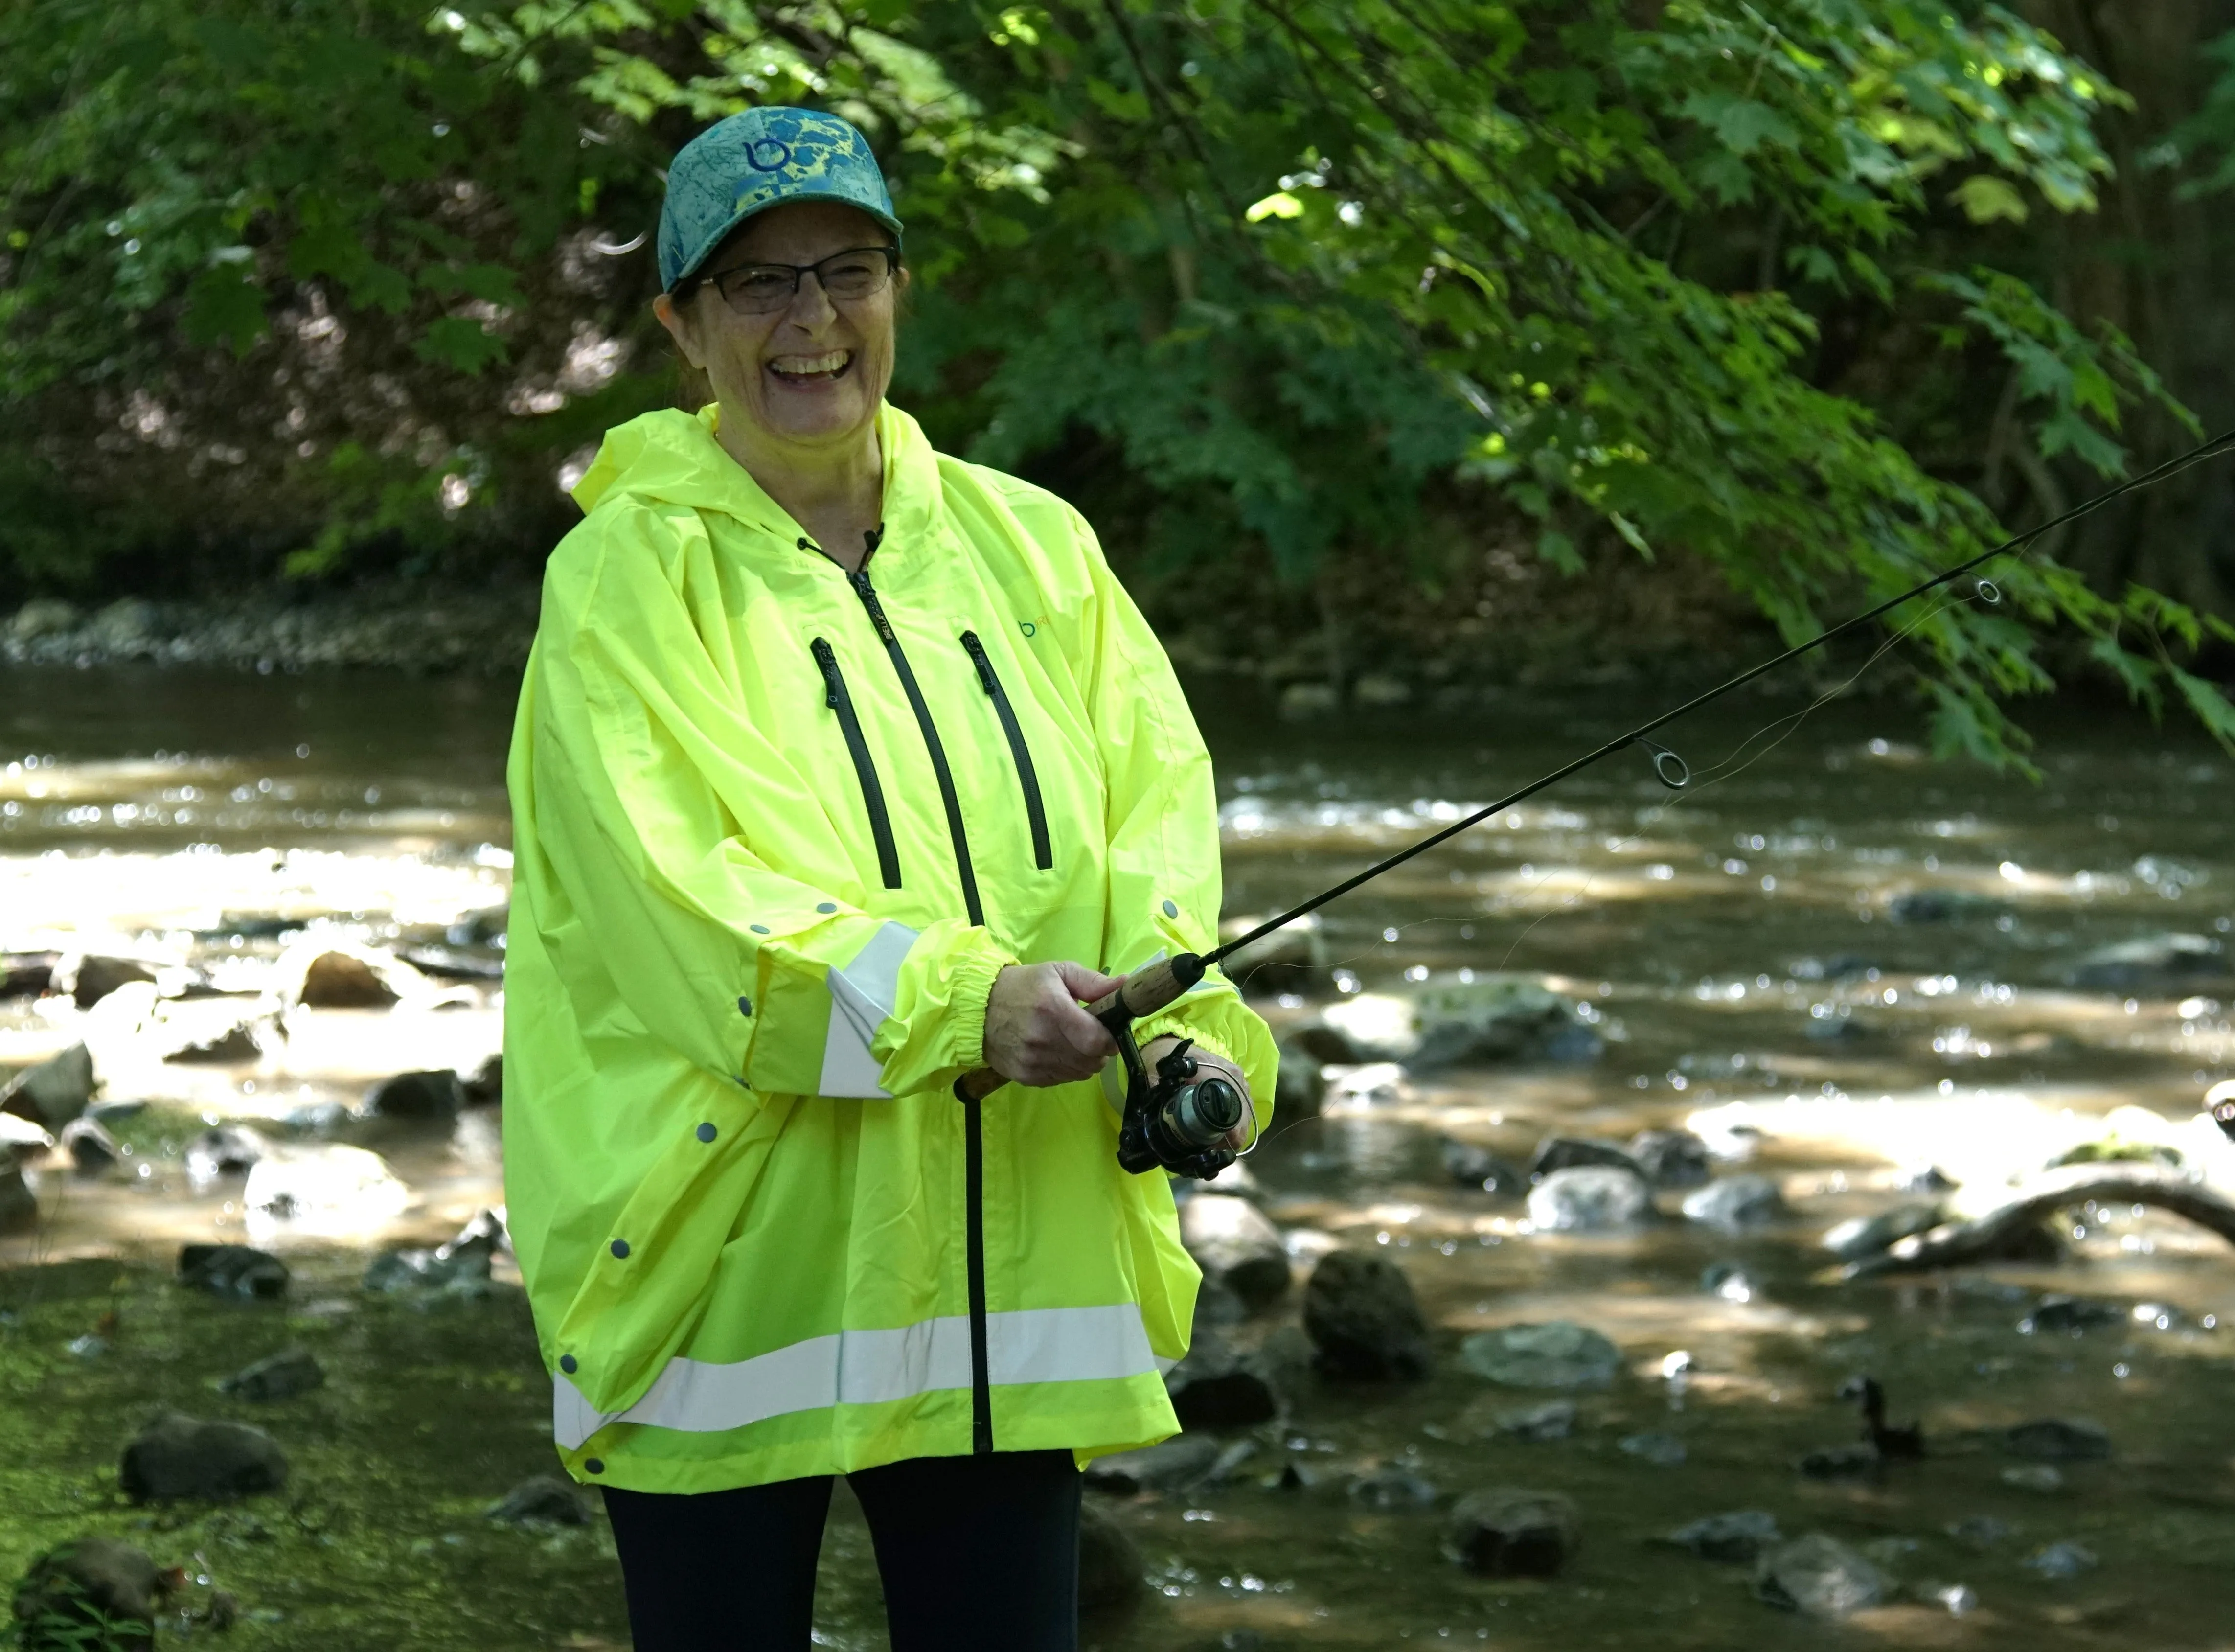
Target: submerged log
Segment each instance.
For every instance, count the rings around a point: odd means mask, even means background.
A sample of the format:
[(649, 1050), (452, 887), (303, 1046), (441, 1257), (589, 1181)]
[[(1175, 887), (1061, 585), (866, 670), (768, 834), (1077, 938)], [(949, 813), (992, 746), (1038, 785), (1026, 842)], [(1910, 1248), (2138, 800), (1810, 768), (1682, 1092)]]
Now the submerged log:
[(1963, 1265), (2005, 1256), (2056, 1211), (2089, 1203), (2145, 1204), (2166, 1210), (2206, 1228), (2235, 1244), (2235, 1203), (2210, 1188), (2161, 1166), (2135, 1163), (2107, 1162), (2074, 1164), (2048, 1171), (2022, 1183), (1998, 1207), (1972, 1220), (1947, 1223), (1898, 1241), (1882, 1253), (1854, 1261), (1838, 1271), (1840, 1280), (1851, 1282), (1891, 1273), (1918, 1271)]

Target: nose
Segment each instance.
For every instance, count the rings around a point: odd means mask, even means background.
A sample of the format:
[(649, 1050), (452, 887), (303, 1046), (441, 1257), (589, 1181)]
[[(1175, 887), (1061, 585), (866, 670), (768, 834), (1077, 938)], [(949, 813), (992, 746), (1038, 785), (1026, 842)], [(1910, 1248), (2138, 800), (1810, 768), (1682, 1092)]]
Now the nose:
[(803, 273), (785, 318), (787, 323), (810, 332), (821, 331), (836, 318), (837, 311), (821, 284), (819, 277), (810, 269)]

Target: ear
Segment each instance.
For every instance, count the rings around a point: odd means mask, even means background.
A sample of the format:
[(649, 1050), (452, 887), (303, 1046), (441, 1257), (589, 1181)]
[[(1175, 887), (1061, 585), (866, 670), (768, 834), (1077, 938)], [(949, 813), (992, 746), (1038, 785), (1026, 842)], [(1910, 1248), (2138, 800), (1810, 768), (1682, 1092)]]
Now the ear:
[(695, 318), (687, 309), (678, 308), (669, 293), (663, 292), (653, 298), (652, 307), (656, 318), (673, 340), (679, 352), (692, 369), (704, 371), (706, 364), (705, 354), (696, 342)]

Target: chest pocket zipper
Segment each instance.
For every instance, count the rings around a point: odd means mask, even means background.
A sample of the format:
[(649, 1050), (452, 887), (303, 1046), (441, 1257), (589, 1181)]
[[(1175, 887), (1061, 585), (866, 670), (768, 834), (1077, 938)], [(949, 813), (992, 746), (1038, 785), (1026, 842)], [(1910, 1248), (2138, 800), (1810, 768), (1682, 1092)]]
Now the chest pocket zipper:
[(1044, 870), (1052, 869), (1052, 844), (1044, 803), (1035, 769), (1019, 722), (980, 639), (973, 630), (961, 633), (960, 642), (974, 663), (983, 690), (992, 701), (1008, 742), (1022, 789), (1037, 867)]
[(902, 887), (896, 847), (883, 794), (859, 720), (831, 646), (820, 636), (811, 643), (811, 651), (825, 680), (827, 705), (836, 711), (842, 732), (855, 769), (876, 850), (884, 888), (896, 889)]

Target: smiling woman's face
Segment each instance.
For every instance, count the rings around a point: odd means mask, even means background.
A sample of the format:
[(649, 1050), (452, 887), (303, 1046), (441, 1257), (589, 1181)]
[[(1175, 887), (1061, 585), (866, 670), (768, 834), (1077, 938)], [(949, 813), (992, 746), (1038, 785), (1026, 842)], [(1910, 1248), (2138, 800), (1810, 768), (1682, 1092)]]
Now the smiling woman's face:
[[(703, 280), (686, 300), (658, 299), (655, 310), (691, 364), (706, 373), (723, 410), (724, 439), (796, 449), (840, 449), (862, 439), (873, 423), (892, 374), (895, 350), (895, 305), (906, 272), (864, 299), (833, 300), (814, 277), (803, 278), (788, 306), (766, 313), (738, 313), (724, 299), (712, 279)], [(890, 246), (892, 235), (866, 213), (836, 202), (794, 202), (773, 207), (748, 220), (706, 259), (701, 273), (709, 279), (748, 264), (810, 265), (848, 249)]]

